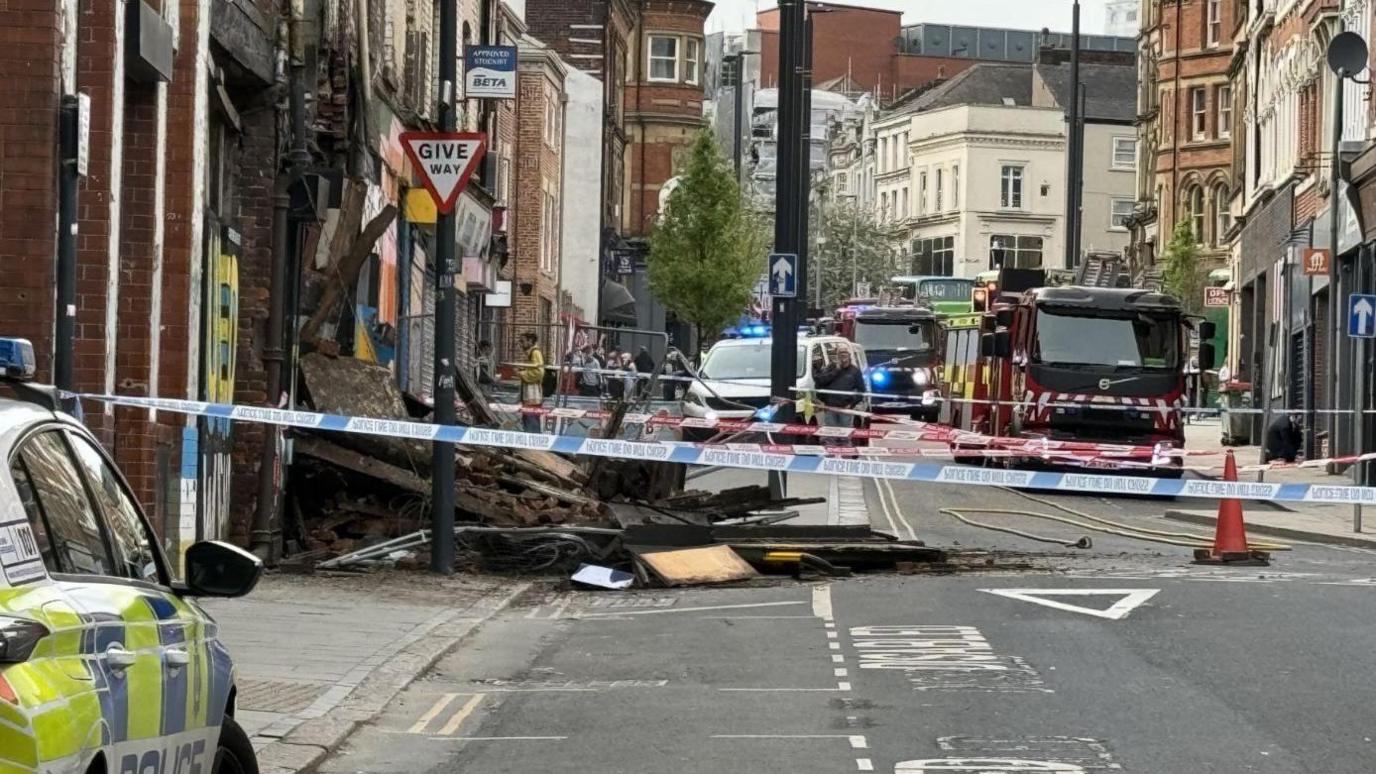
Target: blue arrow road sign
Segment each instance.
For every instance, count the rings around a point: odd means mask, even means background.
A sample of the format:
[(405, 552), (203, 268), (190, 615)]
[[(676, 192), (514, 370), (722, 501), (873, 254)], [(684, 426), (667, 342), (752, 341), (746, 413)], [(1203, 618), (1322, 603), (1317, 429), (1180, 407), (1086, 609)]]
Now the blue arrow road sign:
[(1376, 294), (1351, 294), (1349, 298), (1348, 311), (1348, 336), (1356, 338), (1376, 338)]
[(796, 296), (796, 286), (798, 254), (776, 253), (769, 256), (769, 292), (773, 297), (792, 298)]

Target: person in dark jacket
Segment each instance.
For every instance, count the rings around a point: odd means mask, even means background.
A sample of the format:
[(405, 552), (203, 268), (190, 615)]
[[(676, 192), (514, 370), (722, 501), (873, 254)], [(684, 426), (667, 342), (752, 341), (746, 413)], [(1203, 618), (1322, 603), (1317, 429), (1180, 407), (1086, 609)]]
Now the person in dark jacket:
[(647, 348), (642, 346), (633, 360), (635, 369), (642, 376), (638, 377), (636, 392), (638, 396), (643, 398), (648, 391), (651, 375), (655, 369), (655, 363)]
[(1277, 418), (1266, 431), (1264, 460), (1268, 462), (1279, 459), (1289, 463), (1295, 462), (1304, 446), (1299, 416), (1292, 414), (1286, 414)]
[[(851, 352), (847, 349), (841, 349), (837, 363), (818, 372), (814, 371), (814, 380), (818, 393), (818, 399), (825, 407), (832, 408), (850, 409), (861, 402), (865, 387), (864, 379), (859, 369), (851, 360)], [(854, 427), (854, 419), (852, 415), (831, 411), (824, 411), (822, 419), (825, 426), (842, 427)]]

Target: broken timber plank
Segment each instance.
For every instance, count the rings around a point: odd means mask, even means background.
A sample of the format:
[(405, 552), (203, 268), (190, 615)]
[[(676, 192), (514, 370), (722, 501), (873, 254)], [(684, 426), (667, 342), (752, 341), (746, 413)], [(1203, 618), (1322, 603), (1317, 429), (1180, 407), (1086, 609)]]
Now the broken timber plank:
[(429, 494), (430, 482), (408, 470), (312, 436), (298, 436), (295, 440), (295, 451), (337, 466), (393, 485), (418, 494)]

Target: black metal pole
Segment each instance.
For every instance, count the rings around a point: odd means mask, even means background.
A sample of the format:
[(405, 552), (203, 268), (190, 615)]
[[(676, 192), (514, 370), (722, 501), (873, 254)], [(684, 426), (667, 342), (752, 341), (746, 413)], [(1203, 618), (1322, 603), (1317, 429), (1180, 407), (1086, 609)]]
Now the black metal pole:
[(811, 157), (812, 140), (811, 136), (813, 16), (806, 13), (803, 26), (801, 84), (801, 98), (798, 109), (801, 132), (799, 143), (799, 176), (797, 180), (798, 192), (796, 199), (797, 228), (795, 237), (798, 248), (797, 280), (795, 310), (795, 328), (806, 320), (808, 313), (808, 279), (810, 255), (809, 227), (810, 223)]
[(1078, 260), (1082, 254), (1083, 224), (1084, 213), (1083, 200), (1085, 136), (1086, 106), (1086, 95), (1087, 89), (1085, 84), (1081, 83), (1077, 87), (1078, 101), (1078, 113), (1076, 125), (1074, 150), (1072, 160), (1074, 176), (1073, 180), (1074, 210), (1074, 228), (1071, 233), (1073, 255)]
[(733, 136), (733, 160), (735, 174), (738, 185), (741, 181), (742, 169), (743, 122), (744, 98), (743, 94), (744, 78), (743, 68), (744, 60), (744, 52), (737, 52), (733, 57), (735, 65), (734, 109), (733, 122), (734, 127)]
[[(265, 373), (265, 405), (278, 407), (283, 390), (282, 385), (284, 372), (290, 380), (294, 374), (294, 360), (290, 369), (284, 368), (285, 316), (288, 265), (300, 266), (288, 256), (294, 242), (290, 205), (291, 187), (299, 182), (310, 162), (305, 113), (305, 38), (299, 5), (293, 5), (288, 27), (290, 48), (289, 73), (289, 114), (292, 144), (288, 155), (289, 167), (280, 174), (274, 196), (273, 246), (269, 269), (269, 308), (262, 354)], [(279, 475), (278, 453), (281, 435), (280, 428), (268, 424), (264, 429), (259, 461), (257, 498), (250, 534), (250, 548), (267, 562), (275, 562), (280, 536), (279, 518), (281, 492), (285, 482), (285, 470)]]
[[(454, 425), (456, 421), (455, 392), (455, 262), (456, 221), (453, 211), (439, 214), (437, 226), (436, 269), (437, 300), (435, 313), (434, 418), (438, 425)], [(446, 575), (452, 573), (454, 557), (455, 450), (453, 443), (437, 441), (433, 444), (431, 536), (431, 571)], [(456, 43), (457, 35), (456, 0), (441, 0), (440, 39), (440, 69), (438, 105), (441, 132), (456, 131)]]
[[(802, 36), (805, 16), (804, 0), (780, 0), (777, 168), (775, 199), (775, 229), (774, 252), (779, 253), (800, 253), (797, 237), (799, 188), (797, 178), (801, 167), (798, 157), (801, 147), (802, 129), (800, 125)], [(776, 421), (789, 422), (795, 416), (792, 390), (795, 382), (797, 335), (796, 299), (776, 297), (772, 299), (771, 324), (771, 395), (777, 402)], [(771, 495), (783, 496), (785, 485), (783, 474), (771, 471), (769, 478)], [(803, 266), (796, 266), (799, 276), (804, 272)]]
[(1069, 101), (1067, 121), (1067, 162), (1065, 204), (1065, 229), (1064, 265), (1067, 269), (1075, 266), (1077, 254), (1077, 239), (1073, 236), (1080, 232), (1076, 181), (1079, 173), (1076, 155), (1080, 111), (1078, 95), (1080, 40), (1080, 3), (1076, 0), (1072, 7), (1072, 22), (1069, 85)]
[[(1342, 392), (1340, 385), (1343, 379), (1342, 356), (1343, 333), (1342, 328), (1343, 300), (1339, 290), (1339, 245), (1341, 224), (1340, 211), (1340, 189), (1341, 159), (1340, 148), (1344, 115), (1343, 93), (1347, 72), (1339, 70), (1335, 74), (1331, 135), (1329, 223), (1330, 227), (1329, 302), (1329, 339), (1328, 360), (1330, 367), (1328, 377), (1328, 406), (1330, 410), (1339, 409)], [(1354, 426), (1345, 422), (1339, 413), (1329, 413), (1329, 456), (1346, 454), (1338, 436), (1349, 434), (1342, 432), (1344, 428)]]
[(56, 291), (56, 321), (54, 347), (53, 378), (55, 386), (62, 390), (75, 391), (74, 376), (74, 354), (76, 299), (76, 261), (79, 130), (79, 98), (73, 95), (62, 97), (60, 116), (61, 161), (60, 166), (59, 224), (57, 244)]

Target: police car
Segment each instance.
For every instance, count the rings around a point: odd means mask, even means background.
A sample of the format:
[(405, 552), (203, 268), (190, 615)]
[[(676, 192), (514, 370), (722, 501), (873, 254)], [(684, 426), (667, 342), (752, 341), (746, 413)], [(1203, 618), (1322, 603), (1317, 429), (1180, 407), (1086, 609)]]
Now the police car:
[(32, 348), (24, 340), (0, 339), (0, 394), (0, 433), (0, 451), (6, 466), (0, 474), (0, 774), (27, 772), (108, 773), (254, 774), (259, 770), (249, 738), (236, 722), (234, 669), (212, 618), (191, 598), (199, 596), (234, 597), (250, 592), (263, 570), (258, 558), (226, 543), (200, 542), (186, 550), (184, 577), (178, 578), (120, 472), (96, 440), (79, 422), (61, 411), (58, 392), (22, 381), (34, 374)]

